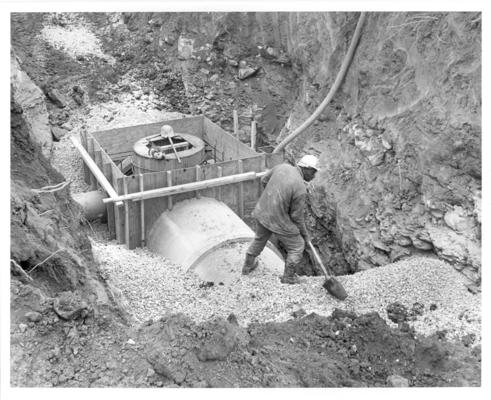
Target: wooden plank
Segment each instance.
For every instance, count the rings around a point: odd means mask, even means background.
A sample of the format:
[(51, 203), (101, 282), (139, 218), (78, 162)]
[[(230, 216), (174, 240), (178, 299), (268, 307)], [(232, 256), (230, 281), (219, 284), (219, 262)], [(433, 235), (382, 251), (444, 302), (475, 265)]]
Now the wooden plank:
[[(129, 235), (127, 243), (129, 249), (134, 249), (137, 247), (141, 246), (141, 222), (140, 218), (141, 214), (140, 205), (141, 201), (139, 202), (133, 202), (126, 202), (128, 205), (128, 219)], [(123, 178), (127, 186), (127, 193), (129, 194), (139, 192), (140, 183), (137, 176), (134, 175)]]
[[(129, 205), (127, 201), (125, 201), (124, 204), (124, 239), (125, 243), (129, 249), (130, 238), (129, 235), (130, 230), (129, 215)], [(123, 191), (124, 195), (128, 195), (128, 189), (127, 182), (126, 178), (120, 178), (122, 182), (123, 186)]]
[(253, 120), (251, 123), (251, 143), (250, 145), (252, 150), (256, 151), (256, 121)]
[(237, 110), (234, 109), (233, 112), (233, 125), (234, 135), (237, 140), (239, 139), (239, 127), (238, 114)]
[[(198, 165), (197, 164), (195, 168), (196, 182), (197, 182), (201, 180), (201, 167)], [(195, 193), (197, 199), (200, 199), (201, 197), (200, 192), (198, 189)]]
[[(239, 217), (242, 218), (244, 217), (244, 192), (243, 183), (241, 182), (239, 183), (238, 184), (238, 203)], [(238, 172), (239, 174), (243, 173), (243, 162), (242, 160), (238, 160)]]
[[(201, 169), (201, 180), (207, 180), (214, 179), (219, 177), (218, 172), (219, 166), (213, 164), (211, 165), (202, 166)], [(200, 190), (200, 195), (203, 197), (207, 197), (216, 198), (216, 188), (210, 188), (206, 189)]]
[[(143, 199), (140, 203), (140, 224), (141, 222), (140, 229), (141, 243), (141, 247), (145, 247), (145, 237), (146, 239), (145, 232), (145, 202)], [(143, 175), (139, 173), (139, 187), (140, 191), (144, 191), (145, 189)]]
[(208, 143), (216, 148), (216, 151), (222, 160), (235, 160), (239, 158), (244, 158), (258, 155), (251, 148), (243, 143), (232, 135), (222, 129), (217, 125), (207, 119), (204, 120), (205, 133), (204, 140)]
[[(115, 218), (115, 224), (116, 238), (119, 244), (124, 244), (124, 234), (123, 236), (124, 228), (124, 218), (123, 211), (124, 213), (123, 207), (117, 207), (115, 204), (114, 208)], [(118, 194), (122, 194), (121, 182), (117, 175), (117, 171), (120, 171), (116, 166), (112, 165), (112, 173), (113, 185), (114, 189)]]
[[(94, 140), (92, 137), (88, 137), (87, 140), (88, 146), (88, 150), (87, 152), (91, 159), (94, 160)], [(96, 179), (94, 171), (91, 170), (90, 179), (91, 190), (96, 190), (97, 188), (97, 179)]]
[[(222, 201), (222, 193), (221, 186), (218, 186), (216, 189), (216, 198), (220, 201)], [(221, 166), (217, 166), (218, 170), (218, 177), (222, 177), (223, 175), (222, 167)]]
[[(166, 199), (160, 198), (145, 200), (145, 237), (147, 237), (153, 225), (160, 215), (168, 209), (168, 203)], [(168, 186), (167, 185), (167, 176), (166, 172), (161, 172), (159, 173), (143, 174), (144, 181), (144, 185), (147, 190), (164, 187)]]
[[(116, 237), (115, 226), (115, 222), (114, 205), (108, 203), (107, 208), (107, 220), (109, 235), (111, 239), (115, 239)], [(111, 163), (107, 162), (103, 162), (103, 172), (106, 178), (107, 178), (109, 182), (112, 182), (112, 168)]]
[[(260, 167), (262, 171), (266, 170), (267, 160), (266, 154), (262, 154), (264, 155), (261, 155), (260, 162), (261, 162)], [(259, 199), (262, 193), (263, 189), (263, 188), (260, 178), (257, 182), (257, 198)]]
[[(172, 171), (168, 171), (166, 172), (167, 180), (167, 187), (171, 187), (173, 184), (173, 180)], [(173, 205), (172, 200), (172, 196), (168, 196), (167, 199), (167, 206), (168, 210), (172, 210)]]
[[(90, 184), (91, 183), (90, 178), (90, 171), (87, 165), (83, 162), (84, 180), (86, 184)], [(88, 151), (87, 134), (87, 132), (83, 130), (80, 134), (81, 139), (81, 143), (83, 147), (86, 151)]]
[[(102, 163), (102, 157), (101, 150), (95, 150), (94, 153), (94, 160), (99, 169), (102, 171), (103, 164)], [(97, 188), (100, 189), (101, 189), (102, 186), (101, 185), (98, 181), (97, 184)], [(94, 148), (97, 148), (96, 143), (94, 143)]]
[[(196, 177), (195, 168), (184, 168), (177, 170), (173, 170), (172, 181), (172, 186), (176, 186), (178, 185), (196, 183)], [(173, 196), (173, 205), (181, 201), (194, 198), (196, 193), (195, 191), (188, 191), (186, 192), (178, 193)]]

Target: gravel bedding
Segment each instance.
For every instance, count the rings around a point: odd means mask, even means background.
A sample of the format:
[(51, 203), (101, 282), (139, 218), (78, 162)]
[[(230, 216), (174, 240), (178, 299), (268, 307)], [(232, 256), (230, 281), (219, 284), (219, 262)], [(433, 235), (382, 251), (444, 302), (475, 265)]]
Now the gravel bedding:
[[(93, 241), (93, 252), (110, 284), (121, 290), (128, 305), (128, 310), (138, 322), (155, 319), (168, 312), (186, 314), (198, 323), (217, 316), (226, 317), (231, 313), (235, 314), (240, 324), (244, 326), (252, 322), (284, 321), (292, 318), (292, 313), (300, 309), (327, 316), (337, 307), (358, 313), (377, 312), (392, 326), (397, 326), (387, 318), (386, 307), (391, 303), (397, 301), (409, 308), (417, 301), (425, 305), (424, 314), (410, 323), (419, 334), (429, 335), (441, 330), (447, 330), (448, 339), (455, 339), (473, 333), (476, 337), (474, 344), (481, 343), (481, 295), (472, 295), (465, 287), (465, 278), (449, 265), (436, 259), (424, 258), (414, 258), (351, 275), (337, 277), (347, 290), (349, 297), (343, 302), (333, 299), (322, 287), (324, 277), (302, 277), (301, 285), (284, 285), (279, 282), (279, 277), (262, 266), (245, 278), (239, 274), (246, 245), (238, 252), (235, 260), (229, 260), (237, 265), (237, 279), (229, 285), (206, 287), (196, 274), (185, 273), (180, 266), (171, 263), (160, 256), (141, 248), (131, 251), (113, 242)], [(428, 308), (433, 304), (438, 307), (432, 311)]]

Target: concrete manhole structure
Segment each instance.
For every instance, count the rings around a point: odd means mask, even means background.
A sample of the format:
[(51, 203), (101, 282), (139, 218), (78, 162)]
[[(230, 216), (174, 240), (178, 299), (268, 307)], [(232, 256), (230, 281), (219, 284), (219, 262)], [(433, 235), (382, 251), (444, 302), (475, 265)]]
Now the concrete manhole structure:
[[(205, 144), (201, 138), (189, 134), (179, 133), (172, 138), (172, 142), (167, 138), (161, 138), (160, 135), (156, 135), (140, 139), (135, 143), (133, 148), (134, 152), (132, 156), (133, 174), (140, 174), (178, 169), (192, 167), (199, 165), (206, 159), (205, 150)], [(162, 158), (152, 157), (152, 147), (161, 150)]]
[[(283, 154), (258, 153), (203, 116), (199, 116), (90, 133), (83, 132), (79, 140), (72, 138), (84, 161), (84, 171), (85, 181), (92, 186), (93, 191), (77, 195), (77, 201), (83, 206), (88, 218), (102, 215), (100, 211), (105, 209), (110, 237), (131, 249), (144, 246), (183, 267), (183, 271), (192, 271), (206, 281), (227, 284), (238, 278), (240, 271), (237, 262), (231, 263), (233, 253), (237, 259), (237, 251), (254, 238), (253, 230), (243, 221), (248, 219), (263, 189), (259, 178), (269, 169), (283, 161)], [(268, 244), (260, 259), (263, 266), (281, 275), (284, 266), (281, 254), (272, 244)], [(176, 133), (171, 143), (158, 135), (163, 124), (171, 126)], [(150, 156), (149, 150), (156, 146), (162, 154), (160, 159)]]

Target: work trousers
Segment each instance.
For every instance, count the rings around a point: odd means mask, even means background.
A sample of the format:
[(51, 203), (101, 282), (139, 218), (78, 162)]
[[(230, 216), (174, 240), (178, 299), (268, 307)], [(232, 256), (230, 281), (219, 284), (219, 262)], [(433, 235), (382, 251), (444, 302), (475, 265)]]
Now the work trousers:
[[(296, 266), (301, 262), (305, 245), (304, 240), (300, 234), (284, 235), (275, 234), (279, 241), (287, 252), (287, 255), (285, 264), (290, 266)], [(247, 251), (247, 254), (257, 257), (262, 251), (273, 233), (273, 232), (265, 227), (256, 219), (256, 224), (255, 237), (253, 241), (250, 245)]]

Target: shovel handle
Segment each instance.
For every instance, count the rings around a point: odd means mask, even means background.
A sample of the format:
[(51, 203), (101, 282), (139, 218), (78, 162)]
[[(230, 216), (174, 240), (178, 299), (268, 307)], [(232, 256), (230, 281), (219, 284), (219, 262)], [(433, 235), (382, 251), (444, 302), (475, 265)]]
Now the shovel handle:
[(169, 136), (168, 138), (175, 155), (179, 163), (181, 163), (180, 157), (178, 155), (171, 137)]
[(323, 272), (327, 279), (329, 279), (331, 278), (327, 272), (327, 271), (324, 265), (323, 264), (321, 259), (315, 248), (311, 242), (312, 241), (308, 241), (308, 244), (310, 248), (314, 255), (314, 257), (316, 261), (321, 268)]

